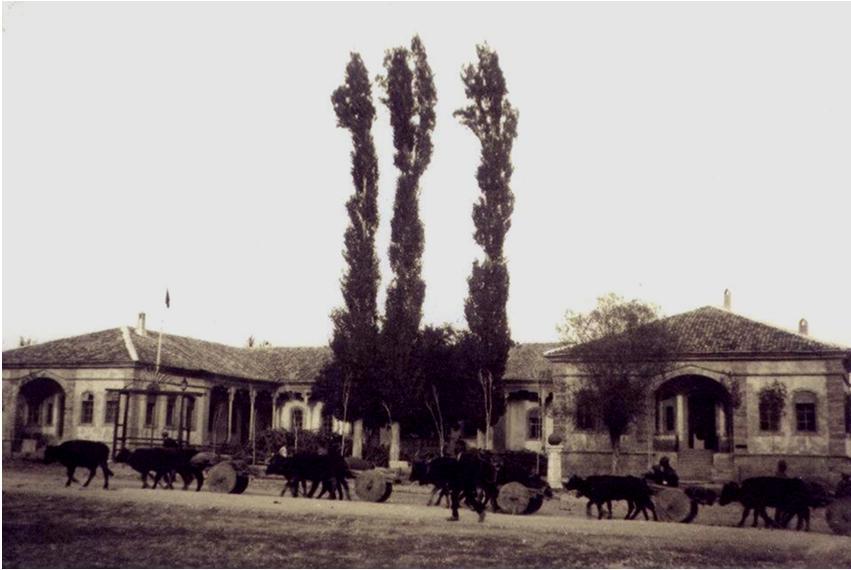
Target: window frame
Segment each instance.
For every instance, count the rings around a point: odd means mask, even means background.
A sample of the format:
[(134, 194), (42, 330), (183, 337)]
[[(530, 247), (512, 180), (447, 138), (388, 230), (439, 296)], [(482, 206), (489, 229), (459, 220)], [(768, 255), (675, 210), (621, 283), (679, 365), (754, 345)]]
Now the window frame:
[(94, 425), (94, 411), (95, 397), (93, 393), (89, 391), (82, 393), (80, 407), (80, 425)]
[(119, 409), (119, 397), (117, 394), (108, 392), (105, 397), (104, 414), (104, 425), (112, 425), (117, 422)]
[(143, 419), (145, 428), (152, 428), (156, 426), (157, 406), (157, 396), (153, 394), (147, 394), (145, 400), (144, 416)]
[(526, 441), (540, 441), (543, 433), (543, 423), (540, 411), (540, 407), (537, 406), (527, 409), (526, 418)]
[(797, 433), (810, 434), (818, 433), (818, 397), (816, 393), (809, 390), (799, 390), (794, 393), (793, 401), (795, 414), (795, 427)]
[[(292, 409), (290, 413), (290, 429), (293, 431), (298, 431), (300, 432), (305, 430), (304, 426), (305, 420), (305, 412), (303, 408), (299, 406)], [(296, 428), (296, 414), (300, 415), (299, 416), (299, 424)]]

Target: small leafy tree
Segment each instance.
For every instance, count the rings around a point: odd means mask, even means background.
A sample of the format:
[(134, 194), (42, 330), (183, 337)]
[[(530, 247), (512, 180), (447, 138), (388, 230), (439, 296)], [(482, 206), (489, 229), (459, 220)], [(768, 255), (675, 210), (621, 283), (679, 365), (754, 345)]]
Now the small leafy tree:
[(761, 389), (758, 396), (759, 404), (760, 429), (767, 431), (778, 431), (783, 417), (785, 413), (785, 407), (788, 396), (787, 387), (776, 380), (775, 381)]
[(613, 293), (598, 299), (596, 308), (585, 314), (568, 311), (559, 329), (563, 342), (570, 346), (567, 356), (578, 368), (582, 378), (575, 391), (576, 398), (590, 416), (608, 432), (612, 450), (612, 472), (617, 473), (620, 450), (620, 441), (630, 425), (641, 417), (645, 411), (647, 398), (650, 393), (652, 380), (661, 376), (669, 369), (676, 350), (676, 341), (664, 319), (660, 319), (657, 307), (635, 300), (627, 301)]
[(473, 382), (482, 393), (479, 423), (485, 431), (486, 443), (491, 428), (504, 412), (504, 399), (501, 381), (504, 373), (511, 341), (506, 309), (509, 290), (509, 276), (503, 248), (506, 234), (510, 228), (514, 202), (510, 184), (512, 172), (511, 151), (517, 132), (518, 112), (507, 99), (508, 92), (497, 54), (485, 44), (477, 47), (478, 63), (466, 66), (461, 74), (469, 104), (453, 113), (479, 140), (481, 147), (481, 160), (476, 177), (482, 194), (473, 209), (474, 239), (483, 249), (483, 259), (474, 261), (471, 274), (468, 280), (469, 294), (465, 303), (465, 315), (475, 346), (472, 351), (477, 370)]

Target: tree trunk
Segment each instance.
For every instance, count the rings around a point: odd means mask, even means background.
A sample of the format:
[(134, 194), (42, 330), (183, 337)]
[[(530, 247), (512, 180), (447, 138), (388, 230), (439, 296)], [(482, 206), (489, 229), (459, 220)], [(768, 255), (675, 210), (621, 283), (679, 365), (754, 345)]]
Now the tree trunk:
[(620, 454), (620, 442), (619, 438), (612, 442), (612, 456), (611, 467), (612, 475), (617, 475), (618, 473)]

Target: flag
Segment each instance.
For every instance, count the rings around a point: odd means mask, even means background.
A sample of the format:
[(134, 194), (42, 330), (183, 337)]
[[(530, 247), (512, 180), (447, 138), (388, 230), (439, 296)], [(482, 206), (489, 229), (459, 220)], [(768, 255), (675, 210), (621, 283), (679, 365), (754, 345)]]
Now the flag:
[(165, 304), (168, 309), (170, 306), (170, 298), (168, 288), (166, 291), (165, 300)]

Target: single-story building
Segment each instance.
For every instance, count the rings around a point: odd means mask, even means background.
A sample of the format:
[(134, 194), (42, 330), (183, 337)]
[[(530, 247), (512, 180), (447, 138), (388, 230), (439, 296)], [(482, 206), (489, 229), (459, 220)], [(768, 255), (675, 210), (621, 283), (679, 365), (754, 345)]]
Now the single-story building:
[(159, 442), (164, 431), (194, 445), (246, 444), (257, 430), (280, 427), (288, 429), (295, 425), (305, 429), (340, 432), (345, 426), (322, 413), (322, 404), (308, 401), (313, 380), (330, 355), (328, 347), (281, 348), (277, 347), (240, 348), (169, 334), (160, 335), (146, 329), (144, 314), (140, 314), (137, 327), (121, 327), (14, 349), (3, 352), (3, 452), (5, 456), (47, 441), (59, 441), (77, 438), (102, 441), (111, 445), (117, 422), (131, 442)]
[[(132, 442), (156, 442), (164, 430), (194, 445), (246, 444), (259, 429), (278, 428), (351, 433), (353, 427), (322, 413), (322, 404), (309, 401), (312, 384), (331, 354), (327, 347), (273, 347), (241, 348), (168, 334), (160, 335), (146, 329), (143, 314), (137, 324), (10, 350), (3, 353), (3, 455), (28, 449), (40, 442), (81, 438), (112, 443), (117, 422)], [(835, 478), (840, 470), (851, 469), (851, 350), (809, 338), (804, 320), (796, 333), (746, 318), (726, 309), (705, 307), (665, 319), (682, 347), (668, 373), (652, 382), (643, 415), (621, 440), (621, 471), (640, 474), (664, 455), (669, 457), (684, 479), (721, 480), (773, 473), (780, 458), (786, 461), (791, 472)], [(492, 432), (494, 449), (543, 451), (549, 455), (550, 477), (556, 484), (563, 473), (608, 473), (611, 463), (608, 435), (579, 408), (567, 414), (553, 412), (570, 408), (569, 394), (580, 383), (581, 371), (569, 348), (553, 343), (515, 345), (511, 350), (504, 376), (507, 410)], [(766, 395), (781, 385), (782, 406), (765, 406)]]
[[(773, 474), (780, 459), (786, 460), (790, 473), (834, 479), (851, 468), (851, 390), (849, 386), (851, 350), (808, 337), (806, 321), (802, 320), (797, 334), (738, 315), (728, 309), (705, 307), (664, 319), (681, 346), (668, 372), (651, 383), (643, 416), (631, 426), (621, 442), (620, 472), (640, 474), (666, 455), (685, 480), (729, 480), (759, 474)], [(549, 383), (545, 377), (508, 381), (509, 407), (506, 418), (509, 428), (508, 447), (514, 449), (539, 449), (551, 432), (562, 440), (558, 446), (543, 444), (550, 454), (560, 455), (562, 473), (608, 473), (611, 468), (611, 444), (601, 425), (569, 401), (581, 383), (582, 371), (569, 347), (549, 348), (540, 358), (549, 362)], [(541, 414), (537, 395), (556, 402)], [(778, 393), (780, 405), (768, 401)], [(541, 428), (540, 416), (547, 418)]]

